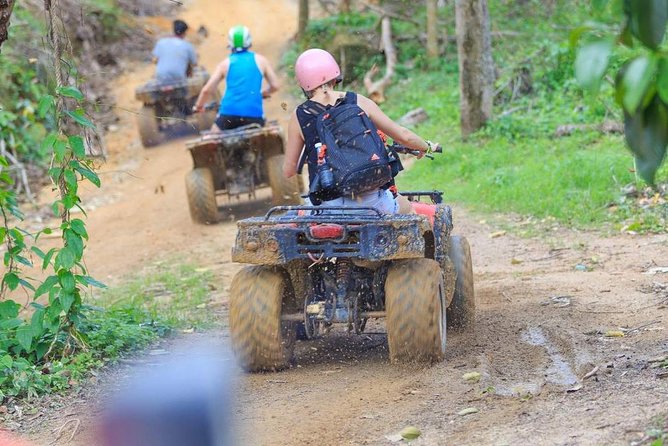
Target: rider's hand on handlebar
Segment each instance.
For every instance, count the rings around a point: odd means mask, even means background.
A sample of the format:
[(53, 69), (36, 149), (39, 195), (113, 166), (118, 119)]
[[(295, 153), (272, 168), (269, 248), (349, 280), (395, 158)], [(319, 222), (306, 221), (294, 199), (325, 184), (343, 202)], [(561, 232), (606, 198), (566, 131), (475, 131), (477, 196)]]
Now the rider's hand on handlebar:
[(438, 153), (442, 153), (442, 148), (440, 144), (427, 140), (425, 141), (428, 146), (428, 151), (427, 149), (426, 154)]

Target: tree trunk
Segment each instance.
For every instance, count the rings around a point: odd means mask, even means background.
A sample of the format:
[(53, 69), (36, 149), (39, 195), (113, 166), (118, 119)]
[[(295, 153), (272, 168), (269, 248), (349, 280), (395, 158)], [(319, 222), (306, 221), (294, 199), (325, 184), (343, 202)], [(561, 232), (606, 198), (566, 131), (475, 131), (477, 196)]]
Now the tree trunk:
[(437, 28), (437, 0), (426, 0), (426, 16), (427, 14), (426, 23), (427, 40), (426, 49), (428, 58), (433, 59), (437, 58), (439, 55)]
[(351, 1), (353, 0), (342, 0), (340, 6), (340, 13), (344, 14), (349, 13), (350, 13), (351, 9)]
[(490, 22), (487, 4), (487, 0), (456, 0), (456, 34), (459, 62), (460, 86), (461, 135), (465, 137), (479, 129), (489, 120), (492, 114), (494, 73), (494, 68), (491, 50)]
[(0, 47), (8, 38), (8, 31), (10, 19), (15, 0), (0, 0)]
[(306, 28), (308, 24), (309, 16), (309, 0), (299, 0), (299, 10), (298, 33), (298, 38), (303, 38)]

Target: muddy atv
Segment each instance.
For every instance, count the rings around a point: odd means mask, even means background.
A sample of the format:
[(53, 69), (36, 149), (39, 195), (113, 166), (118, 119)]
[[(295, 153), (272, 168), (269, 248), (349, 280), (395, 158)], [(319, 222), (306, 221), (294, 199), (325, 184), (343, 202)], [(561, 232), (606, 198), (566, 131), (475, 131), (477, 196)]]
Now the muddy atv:
[(302, 187), (301, 178), (297, 176), (286, 180), (282, 173), (284, 146), (282, 128), (274, 121), (270, 121), (264, 127), (253, 124), (225, 131), (204, 133), (198, 138), (187, 142), (186, 146), (192, 156), (194, 167), (186, 176), (186, 188), (191, 218), (198, 223), (214, 223), (221, 218), (215, 197), (223, 195), (230, 201), (243, 198), (255, 199), (257, 188), (269, 186), (272, 191), (272, 201), (274, 205), (299, 204)]
[(442, 204), (442, 192), (403, 192), (411, 201), (416, 214), (383, 215), (372, 208), (348, 208), (316, 206), (274, 207), (264, 216), (239, 221), (236, 242), (232, 252), (232, 261), (254, 265), (243, 268), (233, 279), (230, 292), (230, 329), (233, 347), (242, 366), (249, 371), (276, 370), (290, 366), (296, 337), (314, 338), (329, 332), (334, 324), (346, 324), (348, 333), (363, 334), (369, 319), (385, 318), (390, 359), (394, 362), (430, 362), (443, 360), (446, 343), (446, 328), (468, 331), (473, 328), (475, 308), (471, 255), (466, 238), (452, 235), (451, 207)]
[[(215, 110), (208, 110), (203, 113), (193, 113), (192, 109), (201, 90), (209, 78), (209, 74), (202, 68), (196, 67), (190, 77), (183, 81), (169, 82), (153, 79), (144, 85), (136, 89), (135, 94), (136, 99), (144, 103), (137, 117), (138, 127), (141, 141), (144, 147), (155, 146), (161, 142), (163, 134), (178, 126), (189, 125), (199, 131), (209, 130), (215, 121), (216, 115)], [(219, 101), (219, 96), (217, 92), (213, 101)]]

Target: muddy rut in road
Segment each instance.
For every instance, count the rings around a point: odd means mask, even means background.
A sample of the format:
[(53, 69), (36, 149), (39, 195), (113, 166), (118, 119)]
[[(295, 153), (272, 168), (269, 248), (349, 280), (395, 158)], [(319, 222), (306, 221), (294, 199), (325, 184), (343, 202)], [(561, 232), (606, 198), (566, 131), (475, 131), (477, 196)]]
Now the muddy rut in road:
[[(430, 368), (390, 365), (382, 323), (369, 328), (370, 334), (355, 338), (339, 332), (321, 340), (298, 343), (295, 367), (280, 373), (245, 376), (236, 407), (240, 444), (311, 444), (315, 445), (388, 444), (386, 437), (412, 424), (424, 432), (414, 444), (623, 444), (642, 439), (654, 416), (668, 414), (668, 379), (662, 379), (655, 358), (668, 354), (667, 322), (668, 274), (646, 274), (654, 266), (668, 266), (668, 237), (619, 235), (611, 238), (556, 228), (535, 239), (521, 239), (508, 235), (490, 237), (494, 229), (455, 209), (456, 232), (468, 237), (472, 247), (478, 308), (477, 329), (473, 335), (449, 333), (446, 361)], [(87, 260), (93, 275), (112, 283), (154, 261), (179, 258), (213, 269), (224, 291), (239, 267), (230, 262), (230, 249), (236, 230), (232, 220), (264, 211), (267, 200), (226, 210), (227, 220), (215, 226), (200, 226), (190, 223), (183, 182), (191, 163), (181, 138), (146, 151), (139, 146), (133, 116), (124, 113), (119, 129), (107, 138), (112, 163), (103, 168), (104, 190), (87, 192), (91, 240)], [(296, 2), (284, 0), (228, 0), (224, 2), (190, 1), (182, 15), (194, 27), (204, 24), (211, 36), (198, 47), (202, 62), (210, 71), (225, 52), (224, 32), (238, 22), (249, 26), (254, 36), (254, 48), (277, 62), (296, 24)], [(153, 66), (136, 66), (118, 81), (118, 107), (137, 110), (132, 89), (150, 77)], [(48, 415), (27, 427), (40, 442), (64, 420)], [(290, 111), (297, 100), (283, 96), (268, 101), (267, 116), (285, 122), (289, 114), (280, 107), (285, 100)], [(97, 414), (86, 402), (73, 404), (89, 426)], [(479, 382), (466, 382), (461, 375), (473, 371), (480, 373)], [(606, 337), (606, 331), (625, 329), (623, 337)], [(476, 408), (477, 413), (457, 415), (466, 408)], [(110, 382), (123, 375), (110, 372)], [(215, 298), (226, 300), (225, 291)]]

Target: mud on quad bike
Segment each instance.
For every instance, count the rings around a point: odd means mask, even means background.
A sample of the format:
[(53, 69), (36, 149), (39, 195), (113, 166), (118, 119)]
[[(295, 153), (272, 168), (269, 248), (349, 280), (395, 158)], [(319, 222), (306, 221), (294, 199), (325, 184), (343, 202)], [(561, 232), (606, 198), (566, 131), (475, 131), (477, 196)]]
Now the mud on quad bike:
[[(187, 121), (199, 131), (209, 130), (215, 121), (216, 115), (215, 110), (209, 110), (203, 113), (194, 114), (192, 110), (199, 93), (209, 78), (207, 71), (200, 67), (194, 67), (191, 76), (182, 81), (162, 81), (154, 78), (144, 85), (139, 87), (135, 91), (135, 98), (144, 103), (137, 117), (140, 138), (144, 147), (150, 147), (159, 144), (162, 138), (162, 133), (178, 124)], [(217, 91), (213, 100), (217, 102), (219, 98)]]
[(192, 157), (195, 168), (186, 175), (186, 188), (191, 218), (198, 223), (215, 223), (220, 217), (216, 201), (216, 195), (227, 195), (228, 199), (245, 196), (255, 198), (256, 190), (261, 187), (270, 186), (272, 190), (272, 201), (274, 205), (299, 204), (302, 190), (301, 177), (285, 178), (282, 173), (284, 154), (284, 142), (282, 128), (273, 120), (263, 126), (252, 124), (220, 132), (205, 132), (198, 138), (187, 142), (186, 146)]
[(390, 358), (393, 362), (431, 362), (443, 359), (446, 343), (446, 328), (468, 330), (473, 328), (475, 308), (471, 255), (467, 238), (452, 235), (452, 215), (450, 207), (442, 203), (442, 192), (402, 192), (411, 202), (416, 214), (383, 215), (373, 208), (350, 208), (319, 206), (274, 207), (264, 216), (239, 221), (236, 242), (232, 252), (232, 261), (254, 265), (243, 268), (233, 279), (230, 292), (230, 329), (233, 347), (242, 367), (249, 371), (278, 370), (291, 365), (296, 337), (314, 338), (329, 331), (333, 324), (346, 324), (349, 333), (362, 334), (369, 319), (385, 318)]

